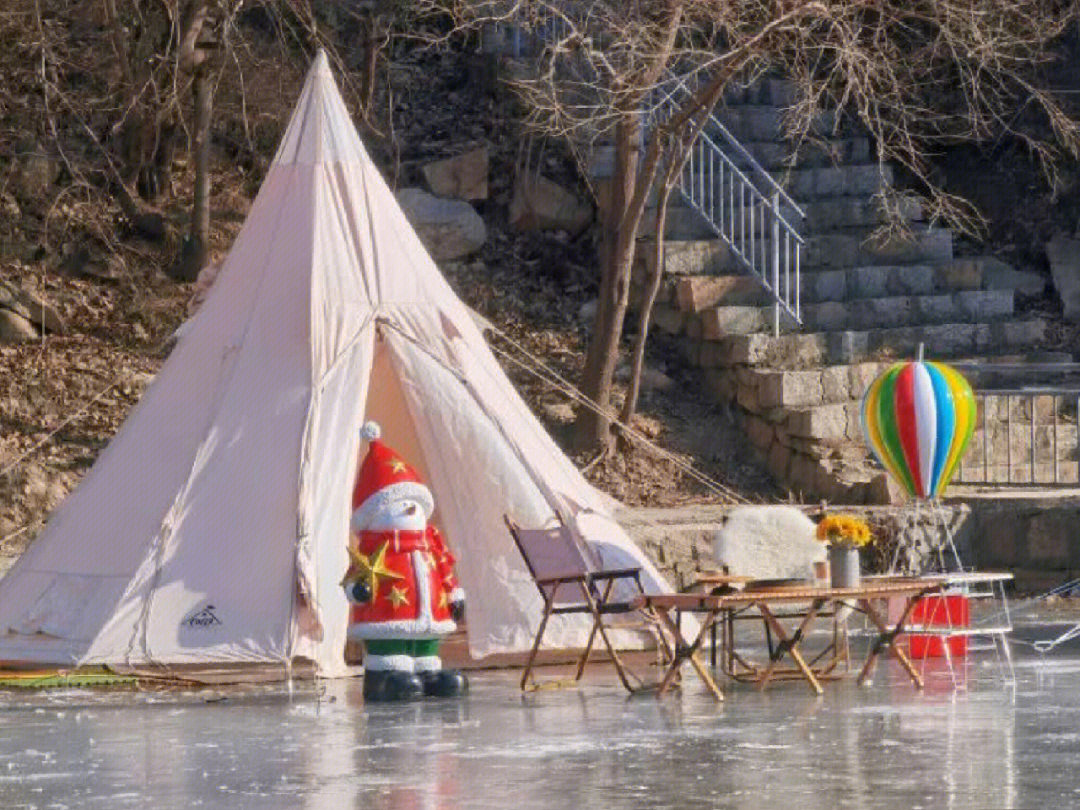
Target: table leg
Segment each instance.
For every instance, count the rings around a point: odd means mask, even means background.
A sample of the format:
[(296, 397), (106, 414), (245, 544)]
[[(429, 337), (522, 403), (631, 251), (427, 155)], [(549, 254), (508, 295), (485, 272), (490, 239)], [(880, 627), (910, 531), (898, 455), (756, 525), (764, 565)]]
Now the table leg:
[(872, 646), (863, 668), (858, 677), (858, 683), (862, 684), (873, 671), (877, 657), (886, 646), (907, 672), (918, 689), (923, 688), (923, 680), (907, 656), (895, 643), (896, 639), (902, 632), (907, 619), (917, 600), (925, 594), (921, 594), (911, 598), (892, 630), (874, 609), (869, 599), (860, 599), (859, 604), (865, 614), (879, 630), (879, 637)]
[(711, 611), (707, 613), (697, 636), (692, 644), (687, 644), (678, 626), (672, 619), (668, 611), (658, 609), (657, 613), (663, 623), (672, 634), (675, 641), (675, 651), (672, 663), (657, 689), (657, 696), (664, 694), (671, 685), (684, 661), (688, 659), (717, 701), (725, 700), (723, 694), (707, 669), (697, 658), (697, 652), (717, 617), (718, 611)]
[(805, 631), (814, 620), (823, 603), (821, 600), (815, 600), (793, 635), (789, 637), (783, 626), (765, 604), (757, 605), (768, 626), (775, 632), (779, 640), (776, 650), (771, 657), (770, 663), (760, 677), (758, 683), (759, 689), (763, 689), (771, 677), (774, 671), (786, 653), (792, 658), (815, 693), (821, 695), (823, 690), (818, 680), (798, 649), (798, 645)]

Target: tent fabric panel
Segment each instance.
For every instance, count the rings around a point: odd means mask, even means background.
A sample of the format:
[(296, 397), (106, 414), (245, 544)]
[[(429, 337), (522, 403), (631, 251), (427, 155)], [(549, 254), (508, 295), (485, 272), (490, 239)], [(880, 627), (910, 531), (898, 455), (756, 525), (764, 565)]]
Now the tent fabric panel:
[(324, 678), (346, 674), (344, 655), (349, 606), (340, 583), (348, 564), (349, 519), (364, 401), (372, 395), (370, 382), (375, 329), (371, 321), (315, 391), (301, 474), (301, 535), (297, 560), (298, 614), (293, 628), (294, 640), (292, 654), (311, 658)]
[[(135, 639), (134, 661), (165, 662), (178, 660), (190, 644), (261, 646), (267, 659), (281, 657), (286, 643), (293, 582), (300, 438), (310, 398), (310, 283), (313, 225), (312, 170), (293, 169), (292, 198), (301, 202), (289, 219), (289, 227), (264, 236), (271, 245), (266, 275), (249, 309), (233, 368), (183, 487), (121, 605), (90, 651), (93, 657), (130, 650)], [(188, 620), (212, 603), (219, 620), (191, 641)]]
[[(444, 527), (448, 544), (458, 560), (458, 576), (466, 592), (469, 645), (473, 655), (480, 657), (491, 653), (528, 650), (541, 612), (541, 602), (533, 581), (503, 522), (503, 513), (513, 514), (525, 523), (540, 524), (551, 518), (553, 512), (529, 473), (491, 421), (478, 415), (472, 396), (460, 379), (398, 334), (388, 337), (402, 386), (430, 471), (432, 488), (436, 496), (436, 518)], [(549, 645), (572, 646), (585, 642), (589, 625), (579, 617), (569, 615), (551, 623)]]
[[(222, 383), (228, 378), (242, 324), (234, 314), (247, 311), (259, 285), (271, 249), (270, 240), (261, 239), (258, 232), (276, 226), (282, 202), (290, 196), (291, 174), (278, 172), (267, 177), (233, 249), (199, 314), (189, 323), (173, 352), (89, 473), (52, 516), (46, 528), (0, 582), (0, 626), (20, 622), (49, 585), (48, 580), (30, 576), (34, 573), (81, 574), (130, 578), (137, 569), (190, 470), (193, 457), (206, 429)], [(40, 584), (42, 590), (12, 589), (25, 578)], [(94, 605), (103, 617), (110, 613), (112, 605)], [(0, 660), (9, 656), (0, 638)]]

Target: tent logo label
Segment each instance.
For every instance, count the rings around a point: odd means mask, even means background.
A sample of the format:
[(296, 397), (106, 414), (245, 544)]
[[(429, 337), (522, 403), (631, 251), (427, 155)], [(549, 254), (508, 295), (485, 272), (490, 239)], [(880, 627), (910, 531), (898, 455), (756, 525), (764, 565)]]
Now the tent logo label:
[(208, 629), (212, 627), (219, 626), (223, 624), (214, 612), (214, 606), (209, 604), (202, 608), (198, 609), (187, 616), (182, 620), (181, 625), (187, 627), (195, 629)]

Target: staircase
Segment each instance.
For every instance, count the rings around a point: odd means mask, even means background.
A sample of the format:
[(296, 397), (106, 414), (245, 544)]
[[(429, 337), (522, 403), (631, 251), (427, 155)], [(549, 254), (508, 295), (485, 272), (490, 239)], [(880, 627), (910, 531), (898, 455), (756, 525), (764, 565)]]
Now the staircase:
[[(794, 155), (781, 130), (782, 109), (793, 99), (793, 87), (783, 80), (767, 79), (730, 93), (716, 117), (767, 172), (780, 182), (806, 219), (792, 205), (780, 207), (786, 221), (799, 222), (803, 242), (798, 268), (797, 324), (790, 309), (777, 315), (774, 296), (747, 269), (739, 245), (723, 238), (698, 206), (673, 196), (669, 206), (662, 288), (654, 312), (653, 327), (680, 338), (687, 361), (702, 368), (708, 389), (718, 402), (733, 407), (745, 422), (746, 434), (780, 482), (804, 498), (850, 504), (891, 502), (898, 496), (882, 471), (867, 457), (859, 419), (859, 400), (868, 383), (893, 360), (913, 357), (922, 343), (928, 358), (948, 360), (1004, 356), (1024, 358), (1047, 339), (1047, 322), (1015, 314), (1015, 288), (1022, 275), (995, 258), (954, 258), (952, 232), (923, 223), (919, 203), (911, 201), (902, 209), (914, 235), (907, 241), (874, 242), (867, 239), (883, 218), (875, 195), (892, 181), (890, 166), (877, 164), (867, 137), (851, 127), (829, 135), (827, 148), (808, 146)], [(699, 162), (683, 183), (695, 190), (716, 183)], [(643, 284), (652, 252), (644, 244), (634, 280)], [(750, 229), (768, 253), (769, 230), (760, 220)], [(728, 151), (730, 158), (749, 172), (750, 160)], [(833, 133), (833, 122), (823, 115), (819, 131)]]

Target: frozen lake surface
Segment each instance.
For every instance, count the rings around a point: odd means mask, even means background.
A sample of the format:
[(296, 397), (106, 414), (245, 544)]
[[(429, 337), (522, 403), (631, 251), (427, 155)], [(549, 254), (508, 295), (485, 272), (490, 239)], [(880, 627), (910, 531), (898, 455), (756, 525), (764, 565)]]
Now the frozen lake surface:
[(252, 687), (163, 693), (100, 690), (0, 691), (0, 808), (280, 808), (320, 810), (361, 807), (407, 810), (414, 808), (726, 808), (804, 810), (847, 808), (1054, 808), (1080, 805), (1080, 657), (1074, 649), (1042, 658), (1017, 646), (1016, 687), (1006, 686), (991, 653), (978, 654), (957, 672), (966, 687), (958, 692), (940, 661), (930, 663), (926, 690), (917, 692), (893, 661), (883, 662), (872, 685), (832, 682), (818, 699), (801, 683), (778, 683), (761, 694), (750, 686), (725, 684), (728, 700), (715, 705), (688, 667), (681, 695), (627, 697), (603, 668), (595, 668), (582, 688), (519, 695), (515, 671), (473, 672), (471, 693), (465, 700), (363, 706), (359, 680)]

